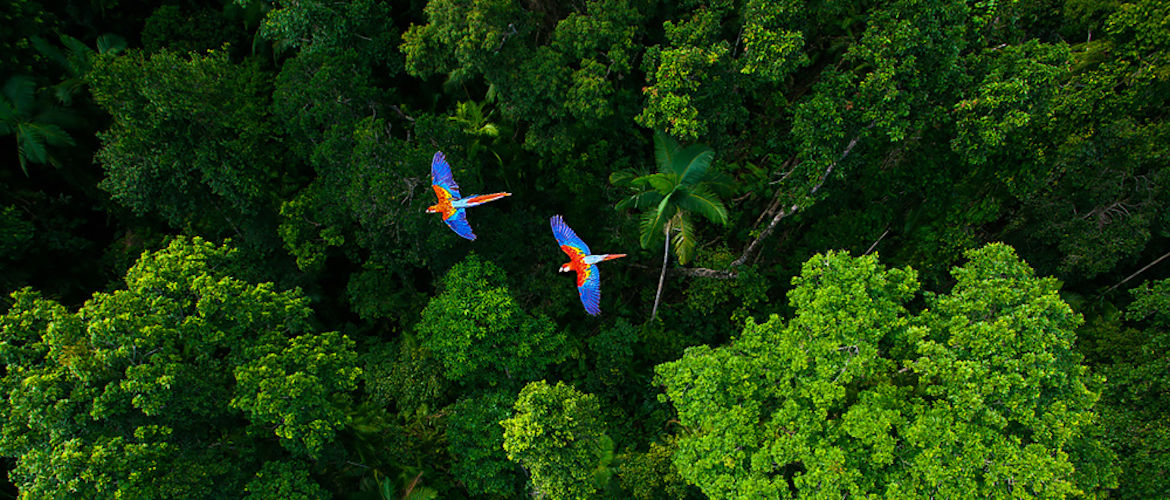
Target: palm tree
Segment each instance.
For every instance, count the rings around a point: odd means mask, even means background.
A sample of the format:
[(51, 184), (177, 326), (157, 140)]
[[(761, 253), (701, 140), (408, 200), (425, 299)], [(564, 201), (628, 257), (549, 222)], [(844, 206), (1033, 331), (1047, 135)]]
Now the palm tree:
[(672, 241), (676, 255), (682, 265), (688, 262), (693, 254), (695, 243), (692, 214), (697, 214), (717, 224), (726, 225), (729, 215), (720, 196), (730, 193), (730, 179), (711, 168), (714, 151), (707, 145), (699, 144), (683, 147), (666, 133), (656, 132), (654, 137), (657, 172), (640, 176), (627, 172), (615, 172), (610, 179), (614, 185), (631, 187), (641, 191), (616, 204), (619, 210), (629, 208), (644, 210), (640, 226), (640, 241), (642, 248), (648, 249), (662, 238), (664, 245), (663, 263), (651, 318), (656, 318)]

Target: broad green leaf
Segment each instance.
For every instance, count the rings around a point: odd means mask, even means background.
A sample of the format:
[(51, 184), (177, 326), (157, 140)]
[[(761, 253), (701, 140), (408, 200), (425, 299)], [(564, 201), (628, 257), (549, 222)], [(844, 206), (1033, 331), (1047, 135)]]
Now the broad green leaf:
[(701, 185), (698, 185), (688, 190), (685, 196), (677, 196), (677, 203), (679, 208), (700, 214), (709, 220), (721, 225), (726, 225), (728, 221), (728, 215), (727, 210), (722, 201), (708, 189)]
[(18, 115), (29, 113), (33, 106), (36, 85), (34, 80), (30, 77), (22, 75), (10, 77), (3, 87), (3, 94), (12, 105)]
[(684, 265), (689, 262), (692, 256), (696, 243), (693, 233), (693, 228), (690, 217), (687, 216), (686, 212), (680, 212), (672, 222), (672, 230), (674, 233), (672, 236), (672, 248), (679, 259), (679, 263)]
[(616, 206), (617, 209), (622, 210), (629, 208), (638, 209), (644, 209), (657, 206), (661, 202), (664, 195), (656, 191), (646, 191), (621, 200)]
[(695, 144), (688, 147), (679, 152), (671, 166), (671, 171), (681, 179), (680, 183), (688, 185), (695, 184), (703, 181), (714, 156), (714, 152), (710, 147), (700, 144)]
[(674, 158), (680, 148), (679, 144), (674, 138), (662, 131), (655, 131), (654, 137), (655, 151), (655, 155), (658, 171), (665, 172), (674, 161)]
[(640, 241), (642, 248), (648, 249), (663, 236), (663, 229), (666, 223), (677, 211), (676, 206), (667, 202), (671, 197), (666, 197), (660, 203), (658, 209), (648, 212), (644, 214), (640, 226)]
[(111, 33), (107, 33), (98, 37), (96, 43), (98, 54), (117, 53), (123, 50), (127, 47), (127, 43), (124, 38), (116, 34)]

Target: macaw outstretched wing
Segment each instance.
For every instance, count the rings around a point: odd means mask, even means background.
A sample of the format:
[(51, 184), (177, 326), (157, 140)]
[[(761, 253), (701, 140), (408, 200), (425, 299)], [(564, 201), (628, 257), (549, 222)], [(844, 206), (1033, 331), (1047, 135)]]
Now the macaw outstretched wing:
[(598, 266), (594, 265), (589, 265), (578, 271), (578, 289), (581, 301), (587, 313), (594, 316), (600, 314), (600, 282)]
[(465, 209), (460, 208), (453, 211), (450, 217), (444, 217), (444, 221), (454, 232), (463, 237), (470, 240), (475, 240), (476, 236), (473, 232), (466, 218), (466, 214)]
[(564, 223), (563, 218), (559, 215), (555, 215), (550, 220), (550, 224), (555, 237), (562, 250), (572, 258), (579, 257), (583, 257), (590, 254), (590, 249), (575, 233), (572, 229)]
[(456, 200), (461, 197), (459, 189), (453, 178), (450, 167), (446, 161), (443, 152), (436, 152), (432, 160), (432, 185), (441, 187), (449, 193)]

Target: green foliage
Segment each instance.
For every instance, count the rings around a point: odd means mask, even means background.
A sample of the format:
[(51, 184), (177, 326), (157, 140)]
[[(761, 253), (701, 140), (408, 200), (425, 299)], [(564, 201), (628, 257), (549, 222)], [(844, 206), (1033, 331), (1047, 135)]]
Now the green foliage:
[(621, 170), (611, 175), (611, 182), (620, 186), (628, 186), (643, 191), (623, 200), (616, 205), (619, 210), (629, 208), (644, 210), (640, 226), (640, 241), (643, 248), (650, 248), (673, 230), (678, 232), (672, 236), (675, 252), (681, 263), (686, 263), (692, 255), (696, 242), (690, 214), (696, 214), (723, 226), (728, 220), (727, 210), (721, 198), (729, 193), (729, 179), (710, 167), (715, 152), (707, 146), (699, 144), (683, 147), (665, 133), (655, 133), (655, 155), (658, 172), (639, 176)]
[[(18, 291), (0, 322), (0, 451), (14, 468), (0, 491), (26, 497), (318, 497), (369, 498), (555, 497), (656, 498), (825, 496), (944, 497), (1068, 496), (1146, 498), (1165, 496), (1167, 475), (1165, 261), (1170, 234), (1170, 4), (1160, 0), (657, 1), (339, 0), (168, 2), (11, 0), (0, 13), (0, 138), (11, 168), (0, 170), (0, 289)], [(558, 274), (546, 219), (552, 212), (580, 222), (594, 249), (631, 254), (603, 275), (604, 294), (617, 305), (602, 322), (582, 320), (570, 277)], [(540, 378), (561, 380), (597, 398), (542, 388), (518, 414), (572, 428), (565, 401), (589, 407), (590, 436), (604, 434), (624, 445), (616, 458), (608, 441), (560, 450), (529, 426), (523, 460), (539, 486), (526, 492), (502, 445), (517, 390)], [(509, 202), (474, 209), (475, 243), (457, 238), (431, 213), (428, 162), (444, 150), (465, 193), (510, 191)], [(687, 276), (665, 290), (650, 248), (666, 237)], [(651, 300), (673, 304), (655, 321), (636, 325), (629, 316)], [(174, 238), (175, 233), (234, 239), (240, 251)], [(1089, 377), (1071, 346), (1074, 327), (1077, 346), (1098, 377)], [(1013, 244), (1035, 273), (1002, 246), (982, 247), (993, 240)], [(796, 276), (790, 304), (772, 300)], [(641, 168), (648, 148), (657, 148), (655, 169)], [(747, 318), (783, 317), (745, 328)]]
[(513, 393), (497, 391), (462, 399), (450, 407), (447, 431), (448, 450), (455, 461), (452, 467), (452, 473), (472, 494), (503, 498), (514, 498), (522, 494), (524, 480), (517, 465), (509, 461), (503, 447), (504, 440), (500, 422), (512, 415), (512, 406), (515, 401)]
[(1071, 443), (1088, 431), (1097, 395), (1087, 387), (1091, 380), (1072, 347), (1073, 330), (1081, 320), (1057, 295), (1055, 279), (1039, 278), (1004, 245), (990, 245), (967, 254), (971, 262), (952, 271), (957, 282), (950, 295), (927, 295), (928, 309), (914, 317), (904, 306), (919, 289), (913, 269), (884, 269), (873, 256), (854, 258), (838, 253), (819, 254), (806, 262), (788, 297), (796, 313), (787, 323), (775, 316), (762, 325), (749, 321), (742, 335), (725, 348), (693, 347), (683, 359), (657, 367), (658, 378), (688, 431), (679, 435), (674, 462), (681, 475), (711, 496), (788, 498), (808, 494), (885, 495), (900, 497), (965, 496), (1004, 498), (1019, 494), (1058, 498), (1112, 484), (1112, 477), (1073, 477), (1078, 450)]
[(117, 201), (138, 213), (155, 213), (176, 228), (190, 225), (212, 236), (245, 230), (240, 227), (280, 193), (285, 159), (284, 150), (275, 140), (274, 126), (267, 111), (271, 80), (255, 63), (233, 64), (223, 52), (186, 57), (166, 51), (150, 54), (132, 50), (115, 57), (99, 57), (89, 77), (95, 101), (113, 116), (109, 130), (98, 134), (103, 144), (96, 156), (108, 175), (100, 184)]
[(506, 382), (514, 383), (540, 378), (548, 365), (559, 363), (566, 356), (564, 335), (549, 318), (540, 314), (533, 315), (523, 310), (514, 300), (506, 286), (503, 270), (473, 253), (446, 273), (439, 285), (439, 294), (428, 303), (416, 328), (420, 345), (430, 351), (444, 365), (446, 378), (466, 384), (486, 382), (493, 385)]
[(34, 228), (32, 224), (22, 218), (14, 206), (0, 208), (0, 258), (11, 259), (20, 255), (31, 241), (33, 237)]
[(266, 344), (253, 349), (251, 354), (255, 358), (235, 369), (236, 393), (231, 405), (248, 413), (254, 423), (265, 428), (274, 426), (283, 446), (293, 453), (317, 457), (340, 429), (347, 424), (345, 410), (350, 404), (349, 395), (357, 386), (356, 380), (361, 371), (357, 366), (353, 342), (335, 331), (321, 334), (309, 334), (289, 339), (286, 345)]
[(1101, 438), (1119, 457), (1121, 472), (1120, 488), (1114, 493), (1117, 498), (1148, 498), (1158, 496), (1169, 487), (1170, 459), (1167, 452), (1170, 441), (1170, 427), (1164, 418), (1170, 408), (1170, 362), (1163, 353), (1170, 336), (1170, 279), (1143, 283), (1132, 291), (1134, 300), (1124, 312), (1124, 318), (1130, 322), (1121, 324), (1121, 314), (1117, 314), (1110, 325), (1094, 325), (1100, 338), (1100, 371), (1110, 381), (1103, 392), (1101, 410), (1102, 427), (1108, 430)]
[(87, 74), (91, 70), (94, 58), (99, 54), (115, 54), (125, 49), (127, 44), (125, 39), (117, 35), (107, 33), (98, 37), (95, 44), (96, 50), (77, 39), (66, 35), (60, 35), (60, 42), (65, 47), (64, 51), (36, 36), (31, 40), (34, 46), (41, 55), (65, 71), (65, 79), (52, 87), (58, 101), (66, 106), (73, 104), (73, 98), (82, 92)]
[[(731, 70), (731, 47), (727, 40), (719, 40), (721, 15), (717, 11), (699, 8), (691, 18), (675, 22), (667, 21), (662, 25), (671, 44), (666, 48), (653, 47), (648, 51), (643, 65), (650, 85), (642, 91), (648, 96), (646, 106), (636, 119), (641, 126), (657, 130), (664, 130), (672, 136), (686, 140), (694, 140), (709, 133), (708, 116), (720, 117), (721, 126), (714, 135), (724, 132), (745, 116), (736, 88), (736, 73)], [(772, 57), (778, 55), (769, 53), (762, 57)]]
[[(269, 460), (317, 453), (345, 423), (345, 408), (357, 374), (351, 342), (335, 333), (312, 334), (308, 304), (298, 291), (276, 292), (270, 283), (250, 284), (230, 276), (236, 251), (195, 239), (176, 238), (165, 250), (146, 254), (126, 273), (126, 289), (95, 294), (76, 314), (28, 289), (13, 293), (14, 305), (0, 320), (0, 351), (8, 368), (1, 384), (6, 395), (0, 411), (4, 432), (0, 452), (17, 460), (11, 477), (25, 495), (35, 497), (107, 497), (114, 496), (206, 498), (244, 490), (246, 482)], [(295, 479), (299, 489), (313, 491), (303, 474)], [(272, 446), (279, 441), (292, 451), (284, 454)], [(293, 470), (283, 466), (282, 477)]]
[(620, 479), (622, 488), (637, 500), (676, 499), (687, 498), (690, 489), (673, 465), (672, 458), (677, 446), (674, 438), (668, 438), (666, 443), (653, 442), (645, 452), (628, 452), (623, 454), (617, 469), (617, 474)]
[[(376, 110), (375, 89), (370, 86), (371, 70), (353, 51), (336, 55), (320, 52), (305, 52), (287, 60), (276, 79), (273, 97), (273, 114), (283, 126), (295, 151), (302, 157), (312, 159), (315, 147), (327, 139), (328, 134), (348, 134), (356, 123)], [(329, 158), (339, 163), (343, 159)]]
[(242, 31), (236, 27), (220, 12), (209, 9), (197, 9), (172, 4), (160, 6), (147, 18), (141, 34), (143, 48), (149, 52), (157, 52), (164, 49), (179, 53), (196, 52), (200, 53), (219, 48), (226, 43), (242, 44), (245, 40), (241, 37)]
[(389, 4), (380, 0), (356, 0), (337, 2), (312, 0), (308, 1), (275, 2), (278, 7), (269, 11), (259, 31), (265, 38), (274, 41), (278, 52), (287, 49), (300, 49), (300, 54), (313, 55), (324, 53), (342, 53), (349, 51), (367, 64), (381, 67), (392, 75), (398, 71), (397, 53), (396, 47), (399, 38), (396, 30), (388, 29), (388, 20), (392, 18)]
[(245, 490), (248, 494), (245, 498), (251, 500), (273, 499), (277, 498), (295, 500), (313, 500), (331, 498), (319, 485), (310, 478), (304, 465), (296, 462), (272, 461), (265, 464), (252, 480), (245, 486)]
[(17, 143), (17, 156), (22, 172), (28, 176), (27, 162), (46, 163), (59, 166), (58, 160), (50, 154), (49, 147), (71, 146), (75, 144), (73, 138), (61, 128), (61, 115), (54, 109), (35, 102), (36, 83), (30, 76), (12, 76), (5, 82), (0, 94), (0, 136), (14, 135)]
[[(477, 0), (469, 2), (438, 0), (429, 2), (423, 10), (428, 24), (411, 26), (402, 36), (407, 72), (413, 76), (446, 75), (448, 85), (461, 85), (481, 79), (488, 87), (487, 98), (497, 100), (503, 116), (524, 126), (524, 146), (552, 159), (566, 160), (563, 155), (576, 149), (581, 156), (572, 155), (567, 159), (574, 165), (588, 166), (595, 162), (621, 158), (606, 149), (630, 141), (624, 130), (637, 98), (633, 73), (642, 49), (640, 41), (649, 8), (646, 2), (627, 0), (606, 0), (579, 5), (533, 4), (526, 10), (520, 3), (500, 0)], [(580, 150), (604, 140), (603, 147)]]
[(600, 408), (596, 396), (577, 391), (573, 386), (559, 382), (554, 386), (542, 380), (526, 385), (515, 402), (515, 415), (499, 423), (505, 428), (503, 445), (509, 459), (521, 465), (530, 472), (532, 484), (538, 496), (561, 499), (593, 499), (604, 482), (597, 480), (604, 476), (604, 460), (608, 453), (612, 453), (612, 443), (604, 433), (603, 424), (599, 418)]

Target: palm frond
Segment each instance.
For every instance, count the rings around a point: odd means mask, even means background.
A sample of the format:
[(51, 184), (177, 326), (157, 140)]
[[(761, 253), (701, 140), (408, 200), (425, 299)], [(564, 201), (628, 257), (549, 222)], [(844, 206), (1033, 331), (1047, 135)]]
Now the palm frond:
[(685, 195), (676, 197), (676, 202), (681, 209), (697, 213), (714, 222), (721, 225), (726, 225), (728, 220), (728, 212), (721, 199), (703, 185), (697, 185), (686, 190)]
[(656, 191), (646, 191), (626, 198), (618, 202), (616, 206), (617, 210), (624, 210), (628, 208), (639, 209), (645, 209), (657, 206), (661, 201), (664, 195)]
[(643, 215), (640, 225), (640, 243), (643, 248), (648, 249), (662, 237), (664, 228), (667, 222), (677, 211), (677, 207), (673, 204), (669, 202), (670, 197), (664, 197), (656, 209), (650, 211)]
[(34, 80), (30, 77), (22, 75), (10, 77), (5, 84), (2, 91), (4, 96), (9, 100), (17, 115), (28, 113), (32, 109), (34, 102), (36, 85)]
[(658, 192), (665, 195), (673, 191), (677, 185), (677, 178), (666, 174), (658, 173), (645, 176), (649, 185)]
[(668, 174), (658, 173), (654, 173), (635, 178), (630, 181), (630, 185), (637, 189), (653, 189), (665, 195), (671, 192), (675, 186), (675, 180), (671, 178)]
[(91, 56), (96, 52), (84, 43), (77, 39), (67, 35), (61, 35), (61, 41), (67, 50), (67, 61), (65, 65), (74, 76), (83, 76), (88, 72), (91, 66)]
[(680, 182), (684, 184), (697, 184), (703, 180), (714, 157), (714, 150), (704, 144), (697, 144), (686, 147), (677, 154), (671, 167), (672, 172), (680, 177)]
[(696, 243), (693, 232), (693, 226), (690, 219), (685, 212), (680, 212), (675, 218), (672, 223), (672, 230), (675, 231), (672, 237), (672, 247), (681, 264), (685, 264), (689, 262), (693, 254)]
[(679, 143), (669, 135), (661, 131), (655, 131), (654, 139), (656, 164), (659, 172), (666, 172), (670, 167), (674, 160), (674, 158), (680, 148)]
[(634, 172), (627, 170), (618, 170), (620, 171), (615, 171), (610, 174), (609, 179), (610, 184), (617, 187), (625, 187), (630, 186), (631, 182), (638, 176)]
[(722, 198), (731, 197), (735, 192), (737, 187), (733, 177), (724, 173), (714, 169), (709, 169), (706, 177), (702, 182), (705, 186), (709, 188), (717, 195)]
[(71, 146), (76, 144), (71, 136), (60, 127), (54, 124), (40, 122), (42, 123), (31, 123), (25, 124), (27, 130), (33, 130), (41, 138), (45, 144), (53, 146)]
[(114, 33), (107, 33), (98, 37), (96, 41), (97, 51), (100, 54), (110, 53), (115, 54), (125, 49), (127, 45), (126, 39)]
[(17, 136), (18, 154), (22, 161), (22, 169), (26, 159), (34, 162), (41, 163), (47, 162), (48, 158), (44, 140), (40, 132), (35, 128), (27, 126), (30, 124), (22, 124), (17, 127)]

